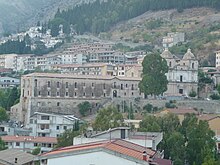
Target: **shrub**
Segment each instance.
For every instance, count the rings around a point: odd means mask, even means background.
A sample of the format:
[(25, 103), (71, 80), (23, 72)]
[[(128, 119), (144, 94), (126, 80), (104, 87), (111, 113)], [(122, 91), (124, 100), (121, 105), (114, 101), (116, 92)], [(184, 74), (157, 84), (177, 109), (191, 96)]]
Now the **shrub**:
[(143, 107), (143, 109), (147, 111), (149, 113), (151, 113), (153, 109), (153, 105), (148, 103), (148, 104)]
[(169, 101), (171, 102), (166, 102), (165, 105), (166, 108), (176, 108), (175, 102), (174, 104), (173, 101)]
[(210, 98), (213, 100), (220, 100), (220, 95), (216, 94), (212, 94), (211, 96), (210, 94)]
[(92, 106), (91, 105), (88, 101), (85, 101), (85, 102), (78, 104), (79, 111), (82, 116), (86, 116), (86, 114), (87, 114), (90, 109), (91, 111)]
[(192, 90), (189, 94), (190, 97), (196, 97), (197, 93), (196, 92)]

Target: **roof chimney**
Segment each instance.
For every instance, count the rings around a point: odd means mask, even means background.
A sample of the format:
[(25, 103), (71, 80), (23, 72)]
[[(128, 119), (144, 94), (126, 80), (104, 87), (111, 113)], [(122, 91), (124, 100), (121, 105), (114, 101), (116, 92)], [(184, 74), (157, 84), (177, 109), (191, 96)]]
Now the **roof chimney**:
[(18, 158), (15, 158), (15, 163), (17, 163)]
[(146, 151), (143, 151), (143, 159), (144, 161), (148, 161), (147, 155)]

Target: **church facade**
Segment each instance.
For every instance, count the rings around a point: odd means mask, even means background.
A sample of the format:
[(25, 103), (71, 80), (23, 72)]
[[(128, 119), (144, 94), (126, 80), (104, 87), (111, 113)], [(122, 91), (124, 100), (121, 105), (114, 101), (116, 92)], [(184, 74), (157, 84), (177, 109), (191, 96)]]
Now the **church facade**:
[(166, 74), (168, 82), (170, 82), (168, 84), (167, 91), (163, 94), (166, 96), (184, 96), (188, 97), (192, 91), (198, 93), (198, 61), (194, 54), (191, 51), (191, 49), (188, 49), (186, 53), (184, 54), (183, 58), (180, 58), (174, 55), (166, 48), (162, 54), (161, 53), (161, 57), (165, 59), (169, 68), (169, 70), (167, 74)]

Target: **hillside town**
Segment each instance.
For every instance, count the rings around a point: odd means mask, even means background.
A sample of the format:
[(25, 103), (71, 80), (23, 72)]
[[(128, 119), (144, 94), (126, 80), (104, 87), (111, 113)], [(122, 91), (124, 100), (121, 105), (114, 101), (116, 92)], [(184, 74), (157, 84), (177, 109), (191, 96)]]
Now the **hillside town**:
[[(165, 34), (152, 51), (146, 51), (140, 43), (134, 43), (140, 47), (123, 50), (118, 42), (90, 34), (79, 35), (71, 23), (69, 34), (67, 35), (63, 24), (59, 24), (56, 37), (51, 29), (45, 29), (40, 25), (34, 26), (25, 31), (0, 38), (0, 46), (14, 41), (24, 43), (23, 52), (19, 53), (0, 53), (0, 165), (54, 165), (67, 164), (110, 165), (114, 164), (121, 165), (215, 165), (219, 163), (220, 149), (220, 51), (217, 47), (213, 50), (215, 66), (201, 66), (201, 60), (184, 32), (176, 30)], [(173, 48), (188, 43), (187, 47), (182, 54), (174, 53)]]

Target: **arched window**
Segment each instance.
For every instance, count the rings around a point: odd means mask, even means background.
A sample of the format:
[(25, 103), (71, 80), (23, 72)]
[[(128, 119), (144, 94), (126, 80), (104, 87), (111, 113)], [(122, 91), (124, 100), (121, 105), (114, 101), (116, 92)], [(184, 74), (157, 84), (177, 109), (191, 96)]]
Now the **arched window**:
[(169, 67), (173, 66), (172, 65), (171, 60), (169, 63)]
[(194, 63), (192, 63), (192, 69), (194, 69)]

